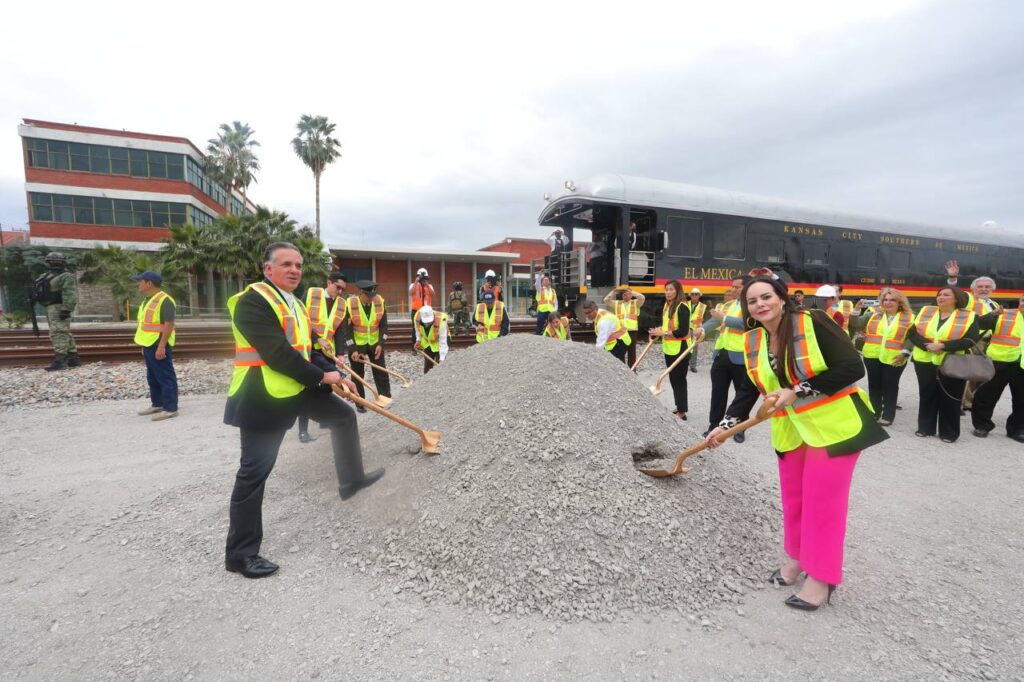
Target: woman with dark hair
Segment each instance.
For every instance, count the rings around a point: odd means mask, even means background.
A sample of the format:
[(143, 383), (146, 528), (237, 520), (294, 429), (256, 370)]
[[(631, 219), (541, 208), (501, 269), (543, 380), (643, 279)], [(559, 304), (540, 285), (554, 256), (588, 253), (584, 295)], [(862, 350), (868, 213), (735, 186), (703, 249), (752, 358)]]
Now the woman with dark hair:
[(975, 312), (968, 310), (968, 295), (954, 286), (944, 286), (936, 293), (936, 306), (925, 306), (918, 314), (907, 336), (914, 346), (913, 361), (919, 385), (918, 437), (934, 436), (937, 430), (942, 442), (953, 443), (959, 438), (961, 405), (966, 381), (941, 376), (938, 370), (948, 352), (962, 354), (978, 343), (979, 335)]
[[(907, 340), (914, 318), (908, 299), (903, 293), (891, 288), (883, 288), (880, 292), (880, 307), (868, 319), (864, 327), (864, 344), (862, 349), (868, 380), (868, 389), (871, 403), (879, 417), (879, 423), (883, 426), (890, 426), (895, 418), (900, 379), (905, 369), (911, 346)], [(854, 317), (851, 329), (858, 327), (860, 318)]]
[[(676, 279), (665, 283), (664, 292), (666, 301), (663, 308), (662, 327), (648, 330), (652, 341), (657, 337), (661, 337), (666, 366), (671, 366), (692, 342), (690, 338), (690, 311), (684, 300), (682, 286)], [(687, 420), (688, 403), (687, 388), (688, 355), (670, 372), (669, 377), (673, 392), (675, 407), (674, 413), (682, 420)]]
[[(747, 372), (761, 395), (775, 397), (776, 413), (770, 420), (772, 443), (778, 457), (784, 528), (784, 548), (789, 560), (770, 575), (768, 581), (791, 586), (806, 572), (807, 578), (799, 592), (787, 598), (785, 605), (802, 610), (815, 610), (828, 601), (841, 579), (849, 493), (854, 467), (861, 451), (889, 437), (877, 424), (865, 392), (854, 384), (864, 376), (864, 367), (847, 334), (819, 310), (798, 310), (789, 299), (784, 284), (767, 276), (757, 276), (744, 285), (740, 298), (747, 331), (744, 335), (744, 359)], [(718, 447), (716, 439), (725, 429), (718, 427), (707, 436), (708, 447)]]

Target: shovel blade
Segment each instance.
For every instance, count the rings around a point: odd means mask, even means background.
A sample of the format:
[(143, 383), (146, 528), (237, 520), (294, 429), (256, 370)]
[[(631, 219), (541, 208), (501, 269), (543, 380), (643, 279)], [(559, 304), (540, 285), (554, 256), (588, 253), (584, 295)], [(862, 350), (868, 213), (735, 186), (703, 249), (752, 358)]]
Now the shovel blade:
[(672, 477), (678, 474), (685, 474), (690, 470), (685, 467), (679, 467), (679, 471), (663, 469), (639, 469), (640, 472), (654, 478), (659, 478)]
[(428, 454), (439, 454), (439, 443), (442, 434), (440, 432), (432, 431), (423, 431), (421, 435), (421, 449)]
[(655, 386), (650, 386), (649, 389), (652, 394), (656, 396), (661, 394), (663, 390), (660, 386), (661, 385), (657, 385)]
[(375, 399), (374, 403), (383, 408), (387, 408), (391, 405), (393, 401), (391, 398), (384, 396), (379, 396)]
[(410, 387), (413, 383), (410, 381), (406, 381), (400, 383), (401, 388), (405, 389)]

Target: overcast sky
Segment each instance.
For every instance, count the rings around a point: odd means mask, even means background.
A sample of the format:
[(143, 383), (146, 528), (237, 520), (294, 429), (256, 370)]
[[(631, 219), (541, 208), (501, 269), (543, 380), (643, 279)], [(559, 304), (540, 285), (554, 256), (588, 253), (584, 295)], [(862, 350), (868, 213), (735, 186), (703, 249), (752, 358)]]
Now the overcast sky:
[(323, 114), (337, 124), (343, 155), (322, 177), (322, 224), (327, 243), (474, 249), (507, 236), (545, 236), (536, 224), (544, 192), (556, 193), (565, 181), (610, 171), (755, 193), (896, 219), (973, 227), (991, 219), (1004, 228), (1024, 232), (1024, 2), (994, 1), (861, 0), (849, 3), (777, 0), (749, 2), (605, 3), (510, 2), (503, 13), (492, 3), (334, 3), (302, 9), (303, 3), (256, 5), (182, 1), (170, 4), (53, 2), (6, 4), (0, 37), (0, 223), (25, 227), (27, 218), (18, 124), (24, 117), (186, 137), (202, 148), (221, 122), (241, 120), (255, 129), (262, 169), (249, 197), (309, 224), (314, 220), (313, 177), (289, 147), (300, 114)]

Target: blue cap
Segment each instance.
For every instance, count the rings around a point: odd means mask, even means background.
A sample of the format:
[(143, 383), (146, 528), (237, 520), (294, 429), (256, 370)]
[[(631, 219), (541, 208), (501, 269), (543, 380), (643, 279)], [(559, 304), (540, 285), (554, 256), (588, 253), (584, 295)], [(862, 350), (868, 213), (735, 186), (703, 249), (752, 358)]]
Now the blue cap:
[(492, 303), (496, 300), (493, 292), (489, 291), (484, 291), (481, 296), (482, 302), (487, 303)]
[(154, 271), (148, 270), (132, 277), (131, 280), (137, 281), (146, 280), (158, 286), (162, 284), (162, 278), (160, 274)]

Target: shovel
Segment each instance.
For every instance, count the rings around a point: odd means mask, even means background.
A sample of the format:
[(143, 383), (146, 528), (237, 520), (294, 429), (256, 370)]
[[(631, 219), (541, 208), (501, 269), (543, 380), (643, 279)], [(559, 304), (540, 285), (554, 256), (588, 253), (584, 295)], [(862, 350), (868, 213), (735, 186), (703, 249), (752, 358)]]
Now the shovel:
[[(716, 438), (717, 443), (724, 443), (727, 439), (756, 425), (769, 418), (776, 411), (775, 404), (776, 400), (774, 396), (765, 400), (755, 416), (748, 419), (725, 431)], [(691, 456), (708, 448), (706, 441), (702, 441), (678, 455), (671, 470), (663, 469), (639, 469), (641, 473), (657, 478), (670, 477), (686, 473), (690, 470), (683, 466), (684, 461)]]
[[(392, 404), (393, 399), (389, 397), (379, 395), (376, 389), (367, 382), (364, 378), (359, 376), (353, 372), (349, 371), (349, 376), (362, 385), (373, 394), (375, 403), (381, 407), (386, 408)], [(322, 349), (321, 352), (325, 357), (341, 367), (345, 367), (343, 363), (339, 364), (337, 358), (331, 354), (328, 350)]]
[(361, 398), (342, 383), (340, 387), (336, 385), (332, 386), (333, 390), (342, 398), (350, 400), (383, 416), (415, 432), (420, 436), (421, 448), (426, 454), (438, 454), (439, 450), (438, 445), (442, 435), (440, 432), (423, 430), (410, 422), (385, 410), (374, 403)]
[(661, 385), (665, 379), (678, 364), (692, 352), (699, 342), (691, 344), (684, 352), (682, 352), (679, 356), (659, 377), (655, 385), (649, 387), (649, 389), (653, 395), (658, 395), (663, 391)]
[(366, 364), (375, 369), (383, 371), (399, 380), (402, 388), (407, 388), (411, 386), (412, 382), (400, 374), (385, 367), (377, 365), (370, 361), (368, 357), (364, 356), (363, 364)]
[(654, 340), (650, 341), (630, 368), (631, 371), (635, 371), (637, 367), (650, 349), (653, 344), (654, 346)]
[(438, 366), (441, 364), (428, 355), (421, 349), (417, 348), (417, 352), (432, 363), (434, 366)]

